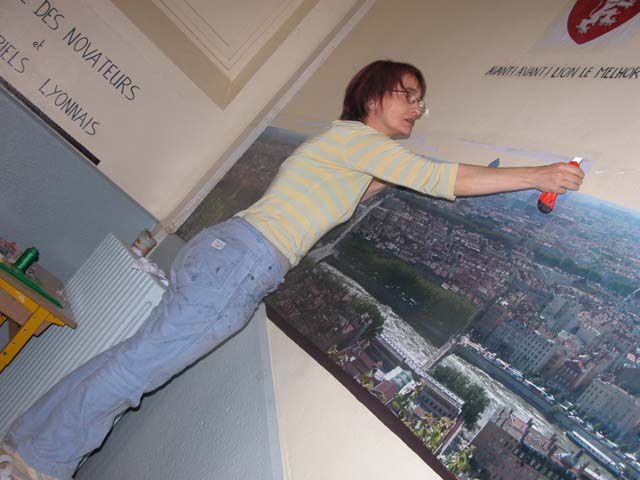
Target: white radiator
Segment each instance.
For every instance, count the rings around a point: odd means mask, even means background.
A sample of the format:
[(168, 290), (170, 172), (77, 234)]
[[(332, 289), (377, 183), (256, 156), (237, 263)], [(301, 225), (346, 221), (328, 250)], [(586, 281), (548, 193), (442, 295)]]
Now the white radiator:
[(77, 329), (52, 325), (39, 337), (32, 338), (0, 375), (0, 439), (4, 436), (12, 421), (60, 379), (75, 368), (94, 356), (133, 334), (159, 301), (164, 291), (163, 285), (148, 273), (132, 269), (135, 259), (124, 244), (110, 233), (73, 276), (65, 286), (65, 293), (70, 302), (74, 317), (78, 325)]

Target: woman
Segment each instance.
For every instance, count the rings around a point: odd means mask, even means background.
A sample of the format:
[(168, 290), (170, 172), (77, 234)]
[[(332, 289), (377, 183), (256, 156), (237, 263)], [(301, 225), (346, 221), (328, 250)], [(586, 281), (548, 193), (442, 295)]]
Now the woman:
[(402, 185), (418, 192), (453, 200), (456, 196), (479, 195), (530, 188), (561, 193), (579, 189), (584, 173), (577, 167), (561, 163), (542, 167), (497, 169), (460, 164), (436, 163), (410, 152), (394, 140), (409, 137), (415, 123), (425, 112), (425, 81), (420, 71), (411, 65), (389, 61), (377, 61), (363, 68), (351, 81), (346, 89), (341, 118), (316, 137), (304, 143), (284, 162), (265, 195), (256, 203), (227, 221), (205, 230), (192, 239), (179, 253), (171, 270), (170, 286), (160, 303), (135, 335), (89, 361), (56, 385), (13, 424), (2, 446), (6, 469), (10, 463), (27, 478), (69, 478), (82, 457), (100, 445), (118, 414), (138, 404), (143, 393), (155, 389), (241, 329), (251, 317), (263, 297), (283, 281), (284, 276), (328, 230), (350, 218), (359, 202), (390, 184)]

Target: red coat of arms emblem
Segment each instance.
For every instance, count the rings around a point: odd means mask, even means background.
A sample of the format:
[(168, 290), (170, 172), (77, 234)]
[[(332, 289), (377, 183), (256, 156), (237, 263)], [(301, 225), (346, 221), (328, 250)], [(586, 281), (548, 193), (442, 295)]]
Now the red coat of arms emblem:
[(640, 12), (640, 0), (577, 0), (568, 18), (567, 25), (568, 32), (572, 39), (578, 44), (583, 44), (605, 34), (618, 27), (632, 18)]

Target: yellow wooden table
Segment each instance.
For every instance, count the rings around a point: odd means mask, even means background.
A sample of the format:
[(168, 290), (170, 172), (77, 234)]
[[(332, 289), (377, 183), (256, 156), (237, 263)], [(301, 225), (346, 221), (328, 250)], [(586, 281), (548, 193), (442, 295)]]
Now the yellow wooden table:
[[(20, 326), (4, 348), (0, 353), (0, 373), (6, 367), (33, 335), (38, 336), (52, 323), (61, 327), (68, 326), (75, 329), (77, 325), (68, 306), (64, 308), (59, 307), (0, 268), (0, 327), (8, 318)], [(46, 292), (53, 294), (62, 288), (62, 283), (36, 264), (34, 264), (36, 281)]]

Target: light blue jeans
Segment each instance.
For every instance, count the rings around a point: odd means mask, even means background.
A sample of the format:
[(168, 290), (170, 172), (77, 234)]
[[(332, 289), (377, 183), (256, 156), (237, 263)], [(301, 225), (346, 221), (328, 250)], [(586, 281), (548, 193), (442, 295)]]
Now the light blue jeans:
[(252, 316), (262, 298), (281, 283), (289, 265), (284, 256), (250, 224), (238, 217), (205, 230), (192, 239), (178, 254), (171, 269), (170, 284), (160, 303), (133, 336), (98, 355), (60, 381), (12, 424), (6, 440), (30, 466), (46, 474), (62, 478), (70, 478), (82, 457), (100, 446), (117, 416), (128, 408), (137, 406), (143, 393), (154, 390), (243, 328)]

